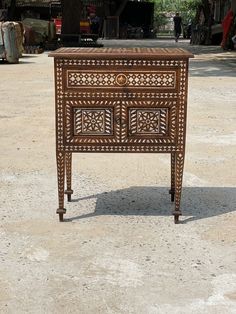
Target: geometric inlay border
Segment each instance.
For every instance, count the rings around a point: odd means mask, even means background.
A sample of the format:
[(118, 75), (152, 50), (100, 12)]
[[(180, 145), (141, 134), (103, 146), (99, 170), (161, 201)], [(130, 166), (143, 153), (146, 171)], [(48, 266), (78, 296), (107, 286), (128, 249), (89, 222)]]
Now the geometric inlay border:
[[(153, 88), (176, 89), (176, 71), (146, 71), (131, 71), (133, 72), (124, 71), (120, 73), (116, 71), (95, 71), (87, 70), (89, 71), (81, 70), (67, 70), (67, 74), (66, 78), (67, 84), (67, 88), (74, 88), (78, 89), (83, 88), (111, 88), (123, 86), (135, 88)], [(123, 84), (119, 84), (120, 78), (124, 80)]]

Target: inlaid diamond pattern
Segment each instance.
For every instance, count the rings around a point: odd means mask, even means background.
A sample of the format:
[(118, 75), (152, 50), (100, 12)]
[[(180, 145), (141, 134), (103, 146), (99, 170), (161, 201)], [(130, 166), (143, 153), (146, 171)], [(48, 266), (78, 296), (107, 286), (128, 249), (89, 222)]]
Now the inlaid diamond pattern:
[[(91, 72), (87, 71), (81, 72), (73, 70), (69, 70), (67, 73), (67, 87), (70, 88), (75, 87), (77, 88), (86, 86), (87, 88), (96, 87), (119, 87), (117, 78), (120, 74), (110, 72)], [(131, 72), (125, 74), (126, 80), (126, 86), (139, 87), (172, 88), (172, 89), (176, 87), (176, 71), (154, 71), (146, 73), (142, 72)]]

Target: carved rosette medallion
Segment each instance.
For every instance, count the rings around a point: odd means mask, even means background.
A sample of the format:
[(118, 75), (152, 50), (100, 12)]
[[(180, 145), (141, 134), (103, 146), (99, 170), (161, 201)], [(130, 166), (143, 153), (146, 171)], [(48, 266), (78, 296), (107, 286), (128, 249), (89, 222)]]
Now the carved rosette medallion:
[(126, 75), (122, 73), (120, 74), (118, 74), (116, 78), (116, 83), (120, 86), (124, 86), (126, 85), (128, 80)]

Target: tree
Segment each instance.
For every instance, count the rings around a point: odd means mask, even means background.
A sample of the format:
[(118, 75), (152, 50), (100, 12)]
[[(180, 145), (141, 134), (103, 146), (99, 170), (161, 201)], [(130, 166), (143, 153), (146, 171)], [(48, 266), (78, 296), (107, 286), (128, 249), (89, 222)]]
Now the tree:
[(187, 0), (179, 2), (178, 1), (178, 6), (176, 7), (176, 11), (180, 12), (184, 22), (187, 22), (192, 21), (195, 19), (196, 15), (197, 9), (201, 2), (201, 0)]
[(194, 28), (192, 33), (191, 42), (193, 44), (204, 44), (208, 45), (211, 44), (211, 27), (213, 23), (213, 16), (214, 0), (201, 0), (198, 4), (196, 11), (195, 22)]
[(82, 5), (82, 1), (80, 0), (63, 0), (61, 1), (62, 7), (62, 34), (67, 35), (71, 34), (78, 35), (79, 35), (80, 31), (80, 24)]
[(165, 26), (168, 22), (168, 19), (167, 14), (173, 12), (173, 9), (172, 2), (168, 0), (157, 0), (153, 2), (155, 2), (154, 17), (154, 21), (155, 27), (159, 30), (161, 26)]
[[(155, 4), (155, 16), (154, 18), (157, 28), (162, 25), (164, 25), (169, 21), (166, 17), (167, 13), (172, 14), (179, 12), (182, 17), (183, 23), (187, 24), (191, 22), (192, 26), (192, 30), (191, 43), (196, 44), (211, 44), (211, 27), (213, 23), (213, 18), (214, 0), (154, 0)], [(235, 0), (232, 0), (232, 3), (236, 2)]]
[[(201, 0), (154, 0), (155, 5), (154, 20), (157, 28), (161, 27), (159, 26), (164, 26), (168, 21), (167, 15), (173, 14), (173, 16), (175, 12), (179, 12), (182, 17), (184, 23), (187, 23), (194, 18), (196, 14), (196, 10)], [(150, 2), (154, 2), (152, 1), (150, 0)]]

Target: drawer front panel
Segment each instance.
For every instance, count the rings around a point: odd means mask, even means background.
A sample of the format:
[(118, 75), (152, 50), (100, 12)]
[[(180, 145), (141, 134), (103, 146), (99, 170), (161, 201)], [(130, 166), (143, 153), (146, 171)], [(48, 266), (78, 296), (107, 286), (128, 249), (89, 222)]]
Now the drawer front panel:
[(64, 108), (65, 112), (65, 124), (64, 137), (66, 145), (98, 144), (100, 143), (105, 144), (114, 144), (120, 141), (120, 126), (118, 125), (115, 126), (114, 119), (117, 114), (118, 108), (115, 101), (104, 100), (102, 101), (90, 100), (65, 100)]
[(165, 71), (131, 72), (124, 72), (120, 73), (114, 72), (102, 72), (86, 71), (82, 72), (74, 70), (67, 70), (67, 88), (82, 88), (86, 86), (91, 88), (96, 87), (117, 87), (121, 86), (134, 87), (146, 87), (171, 88), (175, 88), (176, 82), (176, 75), (175, 71)]
[(177, 92), (178, 88), (177, 78), (178, 76), (178, 72), (176, 69), (148, 70), (150, 71), (138, 70), (127, 71), (127, 69), (110, 71), (91, 70), (65, 69), (65, 83), (64, 90), (70, 91), (77, 90), (105, 89), (123, 89), (125, 88), (129, 90), (132, 89), (136, 90), (141, 88), (142, 89), (152, 89), (173, 92)]

